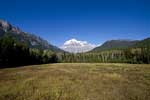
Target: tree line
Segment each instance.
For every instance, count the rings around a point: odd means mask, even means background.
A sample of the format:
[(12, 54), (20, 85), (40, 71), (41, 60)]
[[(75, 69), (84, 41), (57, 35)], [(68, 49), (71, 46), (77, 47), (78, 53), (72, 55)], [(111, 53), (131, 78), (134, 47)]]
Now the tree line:
[(75, 62), (82, 63), (80, 62), (87, 63), (135, 63), (139, 64), (144, 63), (149, 64), (150, 62), (150, 47), (148, 46), (146, 47), (135, 48), (131, 48), (120, 50), (111, 50), (99, 52), (83, 53), (74, 54), (72, 53), (73, 54), (68, 53), (64, 53), (60, 55), (59, 56), (60, 61), (65, 62), (71, 62), (71, 63)]
[(50, 63), (54, 63), (58, 61), (57, 56), (57, 55), (49, 50), (32, 49), (30, 48), (26, 45), (22, 43), (18, 42), (12, 37), (8, 35), (5, 36), (1, 38), (0, 39), (0, 65), (1, 67), (16, 66), (26, 65), (37, 64)]
[(0, 39), (0, 68), (3, 67), (9, 67), (27, 65), (35, 64), (54, 63), (60, 62), (65, 63), (106, 63), (144, 63), (149, 64), (150, 62), (150, 46), (139, 47), (133, 48), (129, 48), (121, 50), (112, 50), (97, 52), (79, 53), (76, 54), (64, 52), (65, 53), (55, 53), (50, 50), (44, 50), (32, 48), (30, 48), (25, 44), (18, 42), (12, 37), (8, 35), (5, 36), (1, 38)]

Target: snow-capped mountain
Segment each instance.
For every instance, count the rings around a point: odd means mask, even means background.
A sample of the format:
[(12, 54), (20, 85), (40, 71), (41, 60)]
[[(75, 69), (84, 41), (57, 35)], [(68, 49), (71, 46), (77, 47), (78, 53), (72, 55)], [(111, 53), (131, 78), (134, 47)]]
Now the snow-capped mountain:
[(96, 47), (96, 45), (88, 43), (87, 41), (80, 41), (75, 39), (71, 39), (67, 41), (66, 41), (60, 48), (71, 53), (80, 53), (89, 51)]

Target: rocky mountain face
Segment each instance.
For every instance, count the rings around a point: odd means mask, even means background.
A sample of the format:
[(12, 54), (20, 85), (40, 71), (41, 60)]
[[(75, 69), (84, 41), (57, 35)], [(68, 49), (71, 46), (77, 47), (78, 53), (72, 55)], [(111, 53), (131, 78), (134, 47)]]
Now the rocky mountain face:
[(0, 37), (3, 37), (5, 35), (12, 35), (10, 36), (14, 37), (14, 39), (20, 42), (27, 44), (27, 46), (29, 46), (31, 48), (44, 49), (42, 50), (46, 49), (50, 49), (51, 51), (58, 52), (64, 52), (64, 51), (58, 48), (57, 47), (50, 44), (45, 40), (40, 37), (37, 36), (29, 33), (24, 32), (17, 27), (14, 26), (10, 24), (6, 21), (2, 20), (0, 20)]
[(3, 36), (5, 33), (10, 32), (17, 34), (22, 33), (20, 29), (16, 27), (13, 26), (7, 22), (3, 20), (0, 20), (0, 36)]
[(96, 47), (95, 45), (91, 44), (86, 41), (79, 41), (75, 39), (71, 39), (67, 41), (62, 45), (64, 46), (61, 46), (61, 50), (62, 49), (71, 53), (80, 53), (89, 51)]

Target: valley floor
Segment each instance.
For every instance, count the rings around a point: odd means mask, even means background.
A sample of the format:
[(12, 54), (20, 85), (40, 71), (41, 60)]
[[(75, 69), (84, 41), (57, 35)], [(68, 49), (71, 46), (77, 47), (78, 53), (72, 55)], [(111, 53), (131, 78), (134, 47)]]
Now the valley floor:
[(41, 65), (27, 66), (15, 68), (10, 68), (0, 69), (0, 100), (150, 100), (150, 65), (142, 64), (117, 64), (107, 63), (109, 64), (101, 63), (59, 63), (57, 64), (47, 64)]

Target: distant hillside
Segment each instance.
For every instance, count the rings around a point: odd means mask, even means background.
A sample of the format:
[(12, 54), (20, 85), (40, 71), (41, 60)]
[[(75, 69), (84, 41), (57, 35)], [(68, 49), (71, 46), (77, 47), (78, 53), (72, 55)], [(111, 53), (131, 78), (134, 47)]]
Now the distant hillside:
[(150, 38), (145, 38), (147, 39), (144, 39), (138, 42), (133, 46), (135, 47), (145, 47), (150, 46)]
[(6, 35), (10, 35), (16, 40), (20, 42), (25, 43), (28, 47), (33, 48), (41, 49), (46, 50), (44, 49), (49, 49), (54, 52), (64, 52), (64, 51), (58, 48), (57, 47), (50, 44), (45, 40), (40, 37), (37, 36), (29, 33), (24, 32), (18, 28), (14, 26), (13, 26), (7, 22), (3, 20), (0, 20), (0, 37), (2, 37)]
[(107, 41), (103, 44), (102, 45), (95, 48), (90, 52), (96, 52), (106, 50), (119, 49), (124, 49), (128, 47), (130, 47), (136, 44), (137, 43), (139, 42), (137, 40), (133, 41), (127, 40), (109, 40), (111, 41)]

